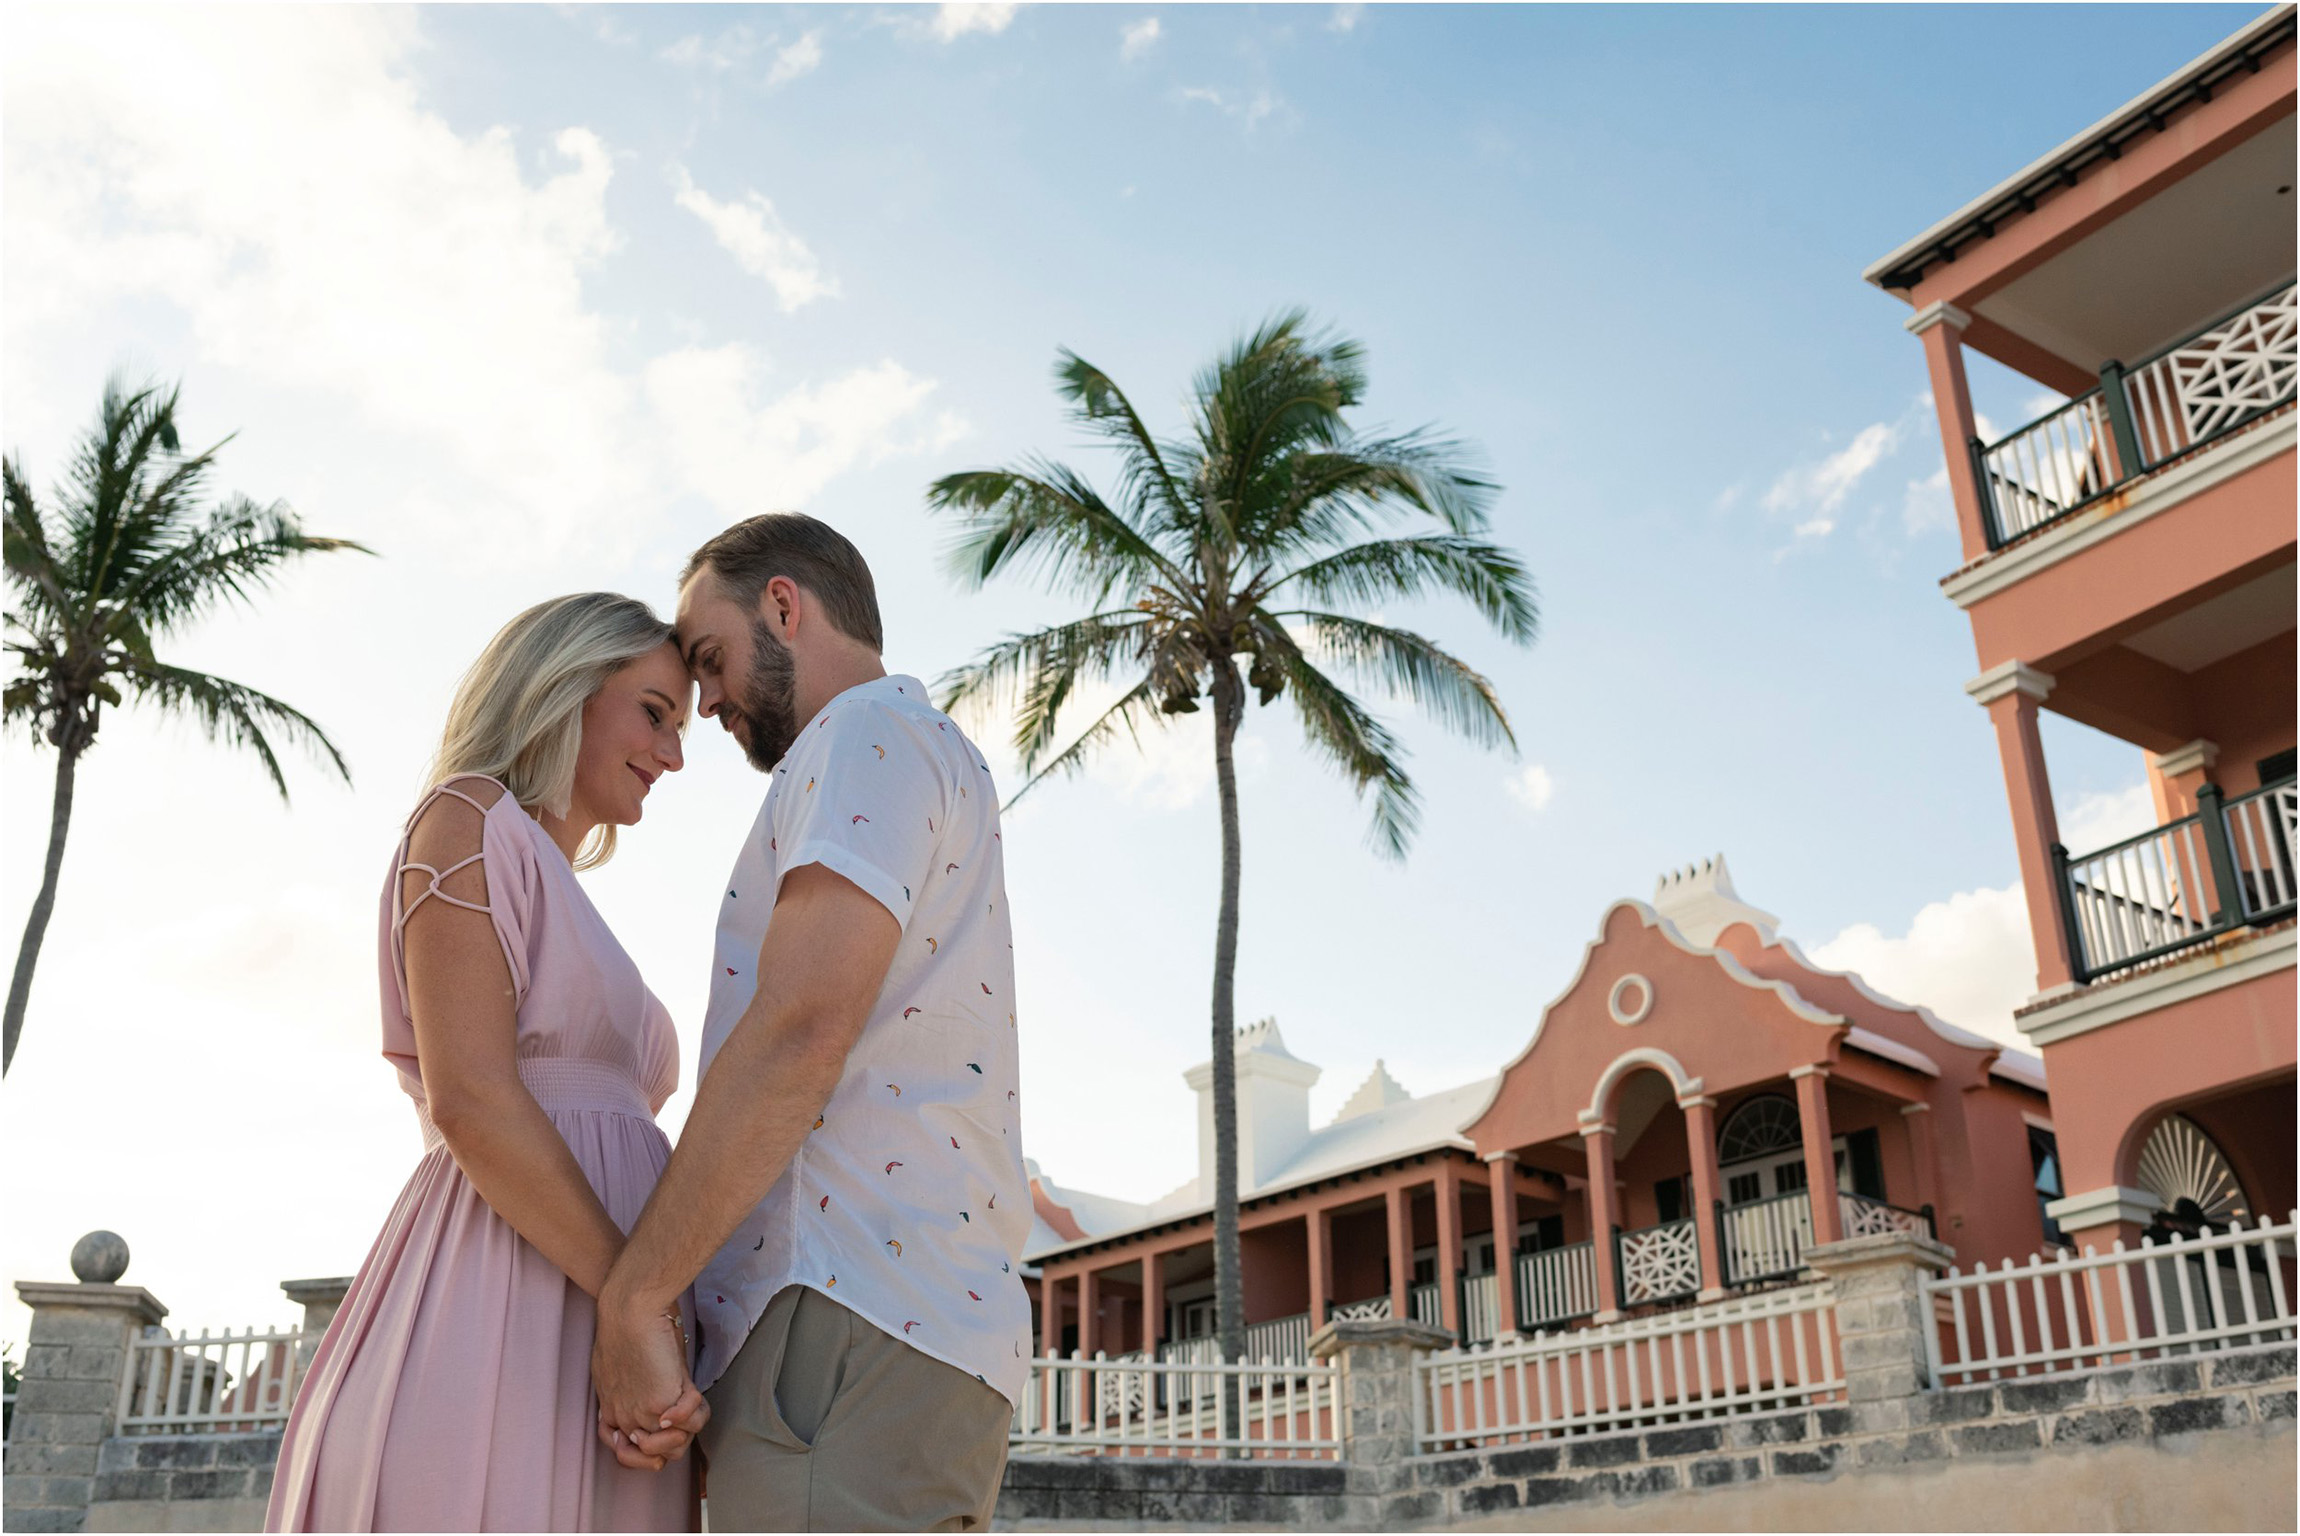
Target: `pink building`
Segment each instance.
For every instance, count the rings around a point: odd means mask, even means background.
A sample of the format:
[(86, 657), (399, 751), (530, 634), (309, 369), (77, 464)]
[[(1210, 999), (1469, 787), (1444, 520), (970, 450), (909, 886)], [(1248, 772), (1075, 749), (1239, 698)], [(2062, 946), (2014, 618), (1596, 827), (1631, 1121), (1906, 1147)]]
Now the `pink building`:
[[(2046, 1061), (2059, 1133), (2061, 1194), (2049, 1211), (2072, 1242), (2091, 1245), (2291, 1209), (2295, 1203), (2295, 412), (2295, 18), (2282, 6), (1885, 256), (1865, 276), (1910, 303), (1936, 401), (1964, 558), (1942, 587), (1971, 620), (1978, 672), (1966, 686), (1996, 728), (2040, 988), (2017, 1021)], [(2064, 848), (2037, 723), (2045, 710), (2127, 741), (2145, 763), (2158, 825), (2110, 848)], [(1978, 352), (2069, 399), (1990, 441), (1967, 390), (1966, 353)]]
[[(1416, 1099), (1379, 1065), (1329, 1124), (1311, 1127), (1307, 1095), (1320, 1070), (1292, 1054), (1273, 1022), (1241, 1031), (1237, 1045), (1243, 1273), (1250, 1357), (1299, 1358), (1310, 1333), (1333, 1315), (1418, 1316), (1474, 1342), (1524, 1330), (1563, 1328), (1798, 1281), (1807, 1245), (1891, 1228), (1934, 1232), (1966, 1262), (2033, 1255), (2046, 1239), (2032, 1173), (2055, 1166), (2053, 1127), (2040, 1064), (1809, 962), (1769, 916), (1739, 899), (1722, 858), (1659, 881), (1652, 904), (1624, 899), (1605, 911), (1577, 975), (1535, 1021), (1526, 1047), (1496, 1075)], [(1199, 1176), (1159, 1201), (1136, 1205), (1033, 1180), (1039, 1223), (1032, 1245), (1043, 1352), (1212, 1358), (1211, 1115), (1206, 1067), (1185, 1074), (1199, 1094)]]

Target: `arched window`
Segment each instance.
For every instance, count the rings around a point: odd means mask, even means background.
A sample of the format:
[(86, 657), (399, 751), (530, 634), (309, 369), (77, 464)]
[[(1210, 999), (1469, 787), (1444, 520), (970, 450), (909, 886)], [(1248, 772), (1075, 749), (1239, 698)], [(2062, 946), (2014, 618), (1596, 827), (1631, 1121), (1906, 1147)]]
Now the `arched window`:
[(2163, 1202), (2158, 1224), (2189, 1233), (2245, 1220), (2250, 1214), (2244, 1194), (2229, 1162), (2210, 1136), (2192, 1120), (2174, 1113), (2163, 1118), (2142, 1148), (2136, 1172), (2138, 1185)]
[(1802, 1149), (1801, 1124), (1795, 1103), (1784, 1096), (1769, 1094), (1752, 1098), (1737, 1108), (1724, 1124), (1719, 1136), (1719, 1160), (1722, 1165)]

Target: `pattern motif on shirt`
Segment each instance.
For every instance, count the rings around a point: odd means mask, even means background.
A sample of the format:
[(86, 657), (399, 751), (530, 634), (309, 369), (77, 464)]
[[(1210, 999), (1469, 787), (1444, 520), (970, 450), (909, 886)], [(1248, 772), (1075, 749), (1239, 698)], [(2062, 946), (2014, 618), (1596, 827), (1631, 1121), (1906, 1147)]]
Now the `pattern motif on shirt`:
[(701, 1053), (704, 1075), (756, 990), (753, 970), (784, 875), (809, 863), (837, 872), (887, 908), (903, 929), (886, 981), (835, 1090), (787, 1170), (704, 1270), (695, 1287), (705, 1326), (698, 1384), (716, 1381), (776, 1292), (794, 1283), (824, 1290), (871, 1323), (1019, 1401), (1028, 1379), (1029, 1303), (1017, 1271), (1031, 1220), (1020, 1144), (1012, 947), (995, 788), (978, 753), (911, 677), (887, 677), (839, 694), (802, 732), (771, 778), (765, 801), (726, 884)]

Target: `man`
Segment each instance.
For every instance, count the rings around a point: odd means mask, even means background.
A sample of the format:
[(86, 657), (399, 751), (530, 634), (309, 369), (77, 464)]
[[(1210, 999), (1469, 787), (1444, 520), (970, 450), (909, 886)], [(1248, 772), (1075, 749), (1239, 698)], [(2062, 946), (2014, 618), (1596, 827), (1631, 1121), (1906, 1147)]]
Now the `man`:
[(1010, 1415), (1028, 1380), (1029, 1302), (1016, 1272), (1031, 1216), (1020, 1145), (1012, 944), (1003, 883), (997, 797), (985, 761), (913, 678), (885, 673), (875, 586), (859, 552), (838, 532), (804, 515), (768, 514), (742, 522), (699, 548), (682, 576), (676, 629), (706, 716), (716, 715), (771, 785), (723, 895), (697, 1097), (675, 1154), (600, 1294), (594, 1369), (605, 1431), (652, 1435), (681, 1385), (675, 1332), (663, 1319), (694, 1282), (711, 1525), (718, 1530), (961, 1530), (987, 1527), (1002, 1477)]

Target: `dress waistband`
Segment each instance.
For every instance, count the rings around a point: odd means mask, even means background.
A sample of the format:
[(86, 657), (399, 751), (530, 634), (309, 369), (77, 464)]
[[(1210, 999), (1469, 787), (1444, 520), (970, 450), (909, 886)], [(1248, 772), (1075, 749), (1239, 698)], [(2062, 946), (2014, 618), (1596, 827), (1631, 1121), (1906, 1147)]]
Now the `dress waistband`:
[[(606, 1063), (580, 1058), (522, 1058), (515, 1065), (520, 1080), (545, 1112), (588, 1111), (622, 1114), (653, 1122), (653, 1113), (643, 1093), (627, 1073)], [(427, 1153), (443, 1145), (443, 1138), (431, 1118), (424, 1099), (414, 1100)]]

